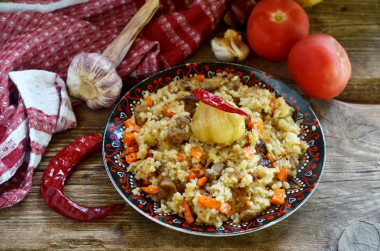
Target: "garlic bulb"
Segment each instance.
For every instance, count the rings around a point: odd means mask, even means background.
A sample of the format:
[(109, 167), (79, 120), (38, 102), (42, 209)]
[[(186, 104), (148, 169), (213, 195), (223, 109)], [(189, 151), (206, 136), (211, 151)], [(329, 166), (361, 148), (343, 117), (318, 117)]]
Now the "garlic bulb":
[(213, 143), (228, 144), (232, 142), (241, 138), (245, 131), (245, 117), (241, 115), (226, 112), (216, 108), (210, 106), (200, 101), (192, 120), (191, 128), (193, 133), (196, 138), (202, 142), (211, 144)]
[(242, 41), (242, 37), (236, 31), (229, 29), (224, 33), (224, 38), (214, 38), (211, 42), (212, 49), (216, 58), (222, 61), (229, 62), (235, 61), (235, 60), (239, 61), (243, 61), (247, 57), (249, 53), (249, 47)]
[(74, 97), (85, 100), (88, 107), (95, 110), (102, 108), (108, 108), (112, 106), (118, 98), (120, 94), (122, 86), (122, 81), (111, 61), (106, 57), (98, 53), (81, 53), (74, 57), (68, 70), (67, 85), (69, 94)]
[(137, 36), (142, 29), (151, 19), (160, 6), (160, 0), (146, 0), (145, 4), (141, 7), (127, 24), (121, 32), (105, 50), (102, 54), (96, 53), (82, 53), (74, 57), (68, 70), (67, 85), (69, 94), (74, 97), (85, 100), (88, 107), (92, 109), (109, 108), (116, 102), (120, 94), (122, 86), (122, 81), (119, 75), (117, 74), (116, 69), (128, 52)]

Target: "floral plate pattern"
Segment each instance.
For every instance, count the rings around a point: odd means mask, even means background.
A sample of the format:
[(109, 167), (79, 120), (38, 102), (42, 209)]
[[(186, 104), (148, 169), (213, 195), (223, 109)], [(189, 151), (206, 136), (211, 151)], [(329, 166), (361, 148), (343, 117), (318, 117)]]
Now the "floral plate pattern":
[[(113, 110), (108, 120), (105, 130), (103, 144), (103, 158), (106, 170), (115, 188), (128, 203), (139, 212), (150, 219), (164, 226), (180, 231), (192, 234), (211, 236), (225, 236), (249, 233), (275, 224), (291, 214), (305, 203), (315, 189), (321, 177), (325, 162), (325, 141), (320, 123), (312, 110), (296, 92), (274, 77), (264, 72), (245, 66), (229, 63), (192, 63), (171, 68), (158, 73), (142, 81), (123, 96)], [(173, 214), (161, 214), (157, 213), (158, 204), (145, 196), (136, 196), (131, 193), (133, 189), (141, 185), (131, 173), (126, 172), (127, 163), (119, 157), (123, 149), (122, 135), (125, 128), (123, 122), (133, 115), (133, 106), (138, 104), (145, 91), (154, 92), (158, 89), (168, 85), (171, 81), (200, 74), (211, 77), (218, 73), (224, 71), (239, 75), (243, 84), (253, 87), (266, 88), (273, 92), (278, 96), (283, 96), (289, 105), (295, 108), (293, 120), (302, 120), (300, 137), (309, 143), (309, 148), (298, 164), (296, 177), (289, 180), (290, 188), (286, 190), (287, 197), (283, 205), (270, 207), (267, 211), (260, 214), (254, 220), (238, 225), (226, 222), (220, 227), (205, 225), (188, 224), (183, 217)]]

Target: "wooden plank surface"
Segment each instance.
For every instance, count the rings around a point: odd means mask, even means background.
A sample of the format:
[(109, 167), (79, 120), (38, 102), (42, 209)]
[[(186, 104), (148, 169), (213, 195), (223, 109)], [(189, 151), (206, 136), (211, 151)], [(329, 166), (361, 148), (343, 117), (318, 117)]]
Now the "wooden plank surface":
[[(307, 100), (316, 112), (324, 130), (327, 147), (327, 157), (325, 169), (320, 183), (311, 197), (297, 212), (274, 226), (246, 235), (224, 238), (214, 238), (194, 236), (167, 229), (153, 222), (141, 215), (129, 206), (118, 214), (95, 222), (74, 222), (59, 215), (46, 206), (40, 194), (40, 183), (43, 171), (52, 157), (67, 144), (82, 135), (94, 132), (103, 132), (110, 110), (90, 111), (84, 106), (75, 107), (75, 111), (78, 121), (78, 127), (69, 131), (55, 134), (40, 164), (35, 171), (32, 188), (25, 200), (13, 207), (0, 210), (0, 249), (32, 250), (37, 249), (69, 249), (84, 250), (123, 249), (172, 250), (176, 249), (205, 250), (209, 249), (238, 250), (338, 250), (380, 250), (380, 212), (380, 18), (380, 4), (378, 0), (359, 1), (355, 0), (325, 1), (320, 4), (307, 10), (311, 24), (311, 33), (326, 32), (337, 38), (348, 52), (353, 68), (353, 75), (346, 89), (337, 99), (328, 101)], [(68, 180), (64, 192), (76, 202), (91, 206), (123, 202), (106, 174), (100, 154), (94, 154), (80, 164)], [(242, 63), (267, 72), (281, 79), (301, 93), (292, 80), (285, 62), (270, 62), (259, 58), (252, 54)], [(208, 40), (187, 62), (205, 61), (214, 61)], [(220, 26), (214, 35), (222, 36), (225, 28)]]

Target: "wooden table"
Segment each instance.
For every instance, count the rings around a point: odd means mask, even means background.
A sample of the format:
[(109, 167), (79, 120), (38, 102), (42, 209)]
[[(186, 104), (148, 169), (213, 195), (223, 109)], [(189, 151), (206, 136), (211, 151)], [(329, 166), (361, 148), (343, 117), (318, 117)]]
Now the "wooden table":
[[(352, 77), (345, 91), (336, 99), (328, 101), (308, 100), (320, 119), (325, 133), (327, 148), (327, 159), (324, 173), (320, 183), (311, 197), (298, 211), (274, 226), (246, 235), (224, 238), (216, 238), (193, 236), (168, 229), (145, 218), (128, 205), (126, 209), (117, 214), (95, 222), (75, 222), (59, 215), (50, 209), (41, 198), (40, 189), (41, 176), (47, 164), (56, 153), (69, 143), (80, 136), (94, 132), (103, 132), (106, 122), (111, 110), (91, 111), (84, 106), (76, 107), (75, 111), (78, 121), (78, 128), (55, 134), (40, 164), (35, 171), (32, 188), (25, 200), (13, 207), (0, 210), (0, 249), (120, 249), (143, 249), (158, 250), (191, 249), (203, 250), (208, 249), (247, 250), (253, 249), (264, 250), (344, 250), (380, 250), (380, 51), (380, 2), (376, 0), (359, 1), (355, 0), (326, 0), (308, 11), (311, 25), (311, 33), (323, 32), (333, 35), (346, 49), (351, 60), (353, 72)], [(101, 154), (96, 154), (85, 160), (67, 181), (64, 192), (77, 203), (93, 206), (124, 202), (111, 183), (105, 171)], [(265, 71), (281, 79), (301, 93), (297, 88), (287, 70), (286, 62), (272, 62), (261, 59), (252, 54), (242, 63)], [(188, 62), (215, 60), (210, 49), (210, 44), (207, 40), (196, 54), (189, 58)], [(215, 34), (220, 37), (224, 34), (224, 28), (220, 27)]]

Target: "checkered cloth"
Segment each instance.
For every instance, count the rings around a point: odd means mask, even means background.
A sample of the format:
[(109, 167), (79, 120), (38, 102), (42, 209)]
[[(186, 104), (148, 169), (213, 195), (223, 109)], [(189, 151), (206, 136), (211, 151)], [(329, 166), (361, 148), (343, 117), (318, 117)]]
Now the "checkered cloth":
[[(145, 2), (144, 0), (17, 0), (10, 2), (0, 2), (0, 173), (0, 208), (12, 206), (22, 200), (30, 189), (34, 169), (39, 163), (53, 133), (75, 127), (76, 121), (64, 83), (69, 65), (73, 57), (81, 52), (102, 52), (117, 35)], [(142, 78), (182, 62), (199, 47), (202, 42), (216, 27), (223, 14), (227, 0), (161, 0), (162, 7), (148, 25), (143, 29), (117, 70), (122, 78), (133, 75)]]

